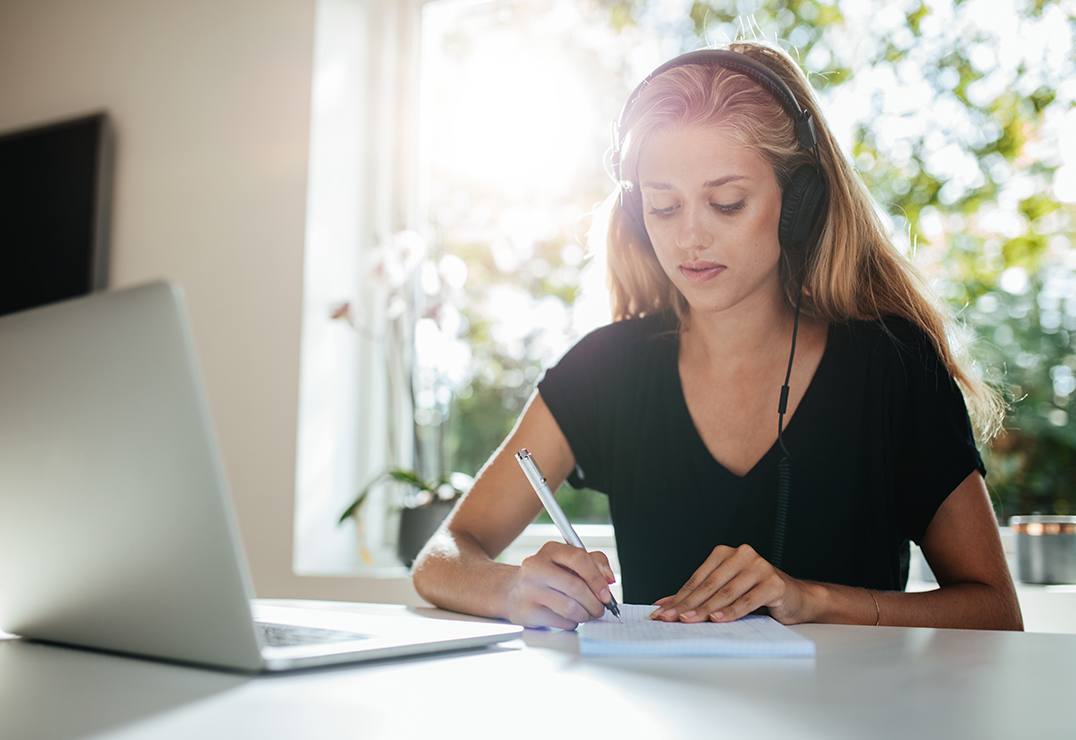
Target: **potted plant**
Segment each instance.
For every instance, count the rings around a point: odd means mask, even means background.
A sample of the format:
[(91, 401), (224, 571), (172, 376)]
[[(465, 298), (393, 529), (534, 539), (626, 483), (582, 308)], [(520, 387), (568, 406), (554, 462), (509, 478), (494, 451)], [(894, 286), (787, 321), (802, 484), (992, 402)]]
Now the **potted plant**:
[(458, 499), (462, 497), (473, 483), (473, 478), (465, 473), (454, 472), (433, 481), (425, 481), (413, 470), (393, 468), (378, 475), (365, 486), (339, 517), (338, 525), (357, 515), (368, 494), (377, 486), (392, 481), (405, 487), (406, 493), (396, 507), (400, 512), (397, 552), (398, 557), (407, 567), (411, 566), (416, 556), (444, 520)]

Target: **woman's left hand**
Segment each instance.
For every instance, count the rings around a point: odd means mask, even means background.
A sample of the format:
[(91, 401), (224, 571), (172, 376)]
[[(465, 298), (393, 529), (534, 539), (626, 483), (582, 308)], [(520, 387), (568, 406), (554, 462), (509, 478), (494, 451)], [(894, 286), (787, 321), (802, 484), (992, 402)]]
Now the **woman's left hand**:
[(808, 583), (791, 577), (769, 563), (747, 544), (734, 548), (722, 545), (717, 546), (678, 592), (655, 602), (662, 609), (651, 614), (651, 618), (667, 621), (699, 622), (704, 621), (726, 622), (738, 619), (762, 607), (768, 607), (771, 617), (784, 624), (793, 624), (810, 620), (812, 593)]

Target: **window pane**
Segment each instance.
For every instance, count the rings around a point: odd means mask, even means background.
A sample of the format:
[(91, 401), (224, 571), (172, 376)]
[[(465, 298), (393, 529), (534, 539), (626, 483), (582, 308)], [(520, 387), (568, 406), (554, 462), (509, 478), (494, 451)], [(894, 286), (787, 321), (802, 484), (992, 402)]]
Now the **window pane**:
[[(427, 5), (423, 18), (422, 137), (423, 208), (432, 231), (434, 273), (423, 284), (424, 313), (430, 321), (417, 338), (417, 393), (419, 438), (427, 459), (440, 459), (445, 469), (475, 473), (507, 435), (544, 369), (585, 332), (609, 321), (603, 266), (588, 256), (584, 245), (590, 210), (612, 186), (602, 167), (602, 154), (608, 146), (608, 127), (624, 85), (614, 58), (600, 64), (602, 40), (571, 32), (586, 23), (611, 44), (616, 35), (604, 19), (584, 19), (582, 9), (546, 3), (437, 3)], [(609, 522), (605, 495), (566, 488), (557, 495), (570, 519), (583, 522)]]

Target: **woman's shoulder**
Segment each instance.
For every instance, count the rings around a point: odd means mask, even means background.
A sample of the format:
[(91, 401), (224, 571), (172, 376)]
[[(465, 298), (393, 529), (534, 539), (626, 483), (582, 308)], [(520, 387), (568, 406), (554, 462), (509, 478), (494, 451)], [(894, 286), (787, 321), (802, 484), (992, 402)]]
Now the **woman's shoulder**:
[(869, 362), (873, 370), (904, 377), (928, 375), (936, 375), (944, 369), (935, 345), (929, 333), (912, 320), (897, 315), (886, 315), (875, 319), (849, 320), (839, 325), (847, 338), (850, 353)]
[(895, 355), (920, 354), (925, 350), (934, 347), (929, 334), (916, 323), (904, 317), (893, 315), (887, 315), (872, 319), (850, 319), (836, 324), (848, 337), (851, 343), (861, 350), (865, 349), (888, 350)]
[(659, 340), (671, 340), (677, 338), (677, 320), (675, 314), (670, 311), (664, 311), (616, 321), (593, 329), (580, 339), (577, 345), (608, 350), (616, 350), (639, 351)]
[[(538, 382), (538, 387), (551, 409), (555, 407), (566, 413), (566, 409), (586, 407), (581, 398), (621, 398), (636, 391), (641, 378), (647, 377), (650, 370), (664, 365), (662, 347), (670, 346), (655, 340), (669, 333), (669, 317), (656, 314), (613, 322), (593, 329), (573, 344), (554, 362), (546, 368)], [(674, 325), (672, 336), (676, 336)]]
[(581, 382), (587, 378), (628, 378), (637, 376), (635, 369), (653, 367), (673, 345), (664, 338), (676, 338), (675, 315), (655, 314), (617, 321), (593, 329), (566, 349), (544, 374), (544, 381), (558, 378), (571, 383)]

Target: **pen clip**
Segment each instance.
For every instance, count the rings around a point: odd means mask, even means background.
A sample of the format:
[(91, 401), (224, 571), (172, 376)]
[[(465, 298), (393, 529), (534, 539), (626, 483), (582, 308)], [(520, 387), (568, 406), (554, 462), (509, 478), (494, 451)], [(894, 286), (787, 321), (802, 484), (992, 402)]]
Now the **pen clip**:
[(515, 455), (517, 461), (523, 469), (528, 478), (534, 483), (546, 484), (547, 480), (538, 466), (537, 462), (526, 448), (521, 448)]

